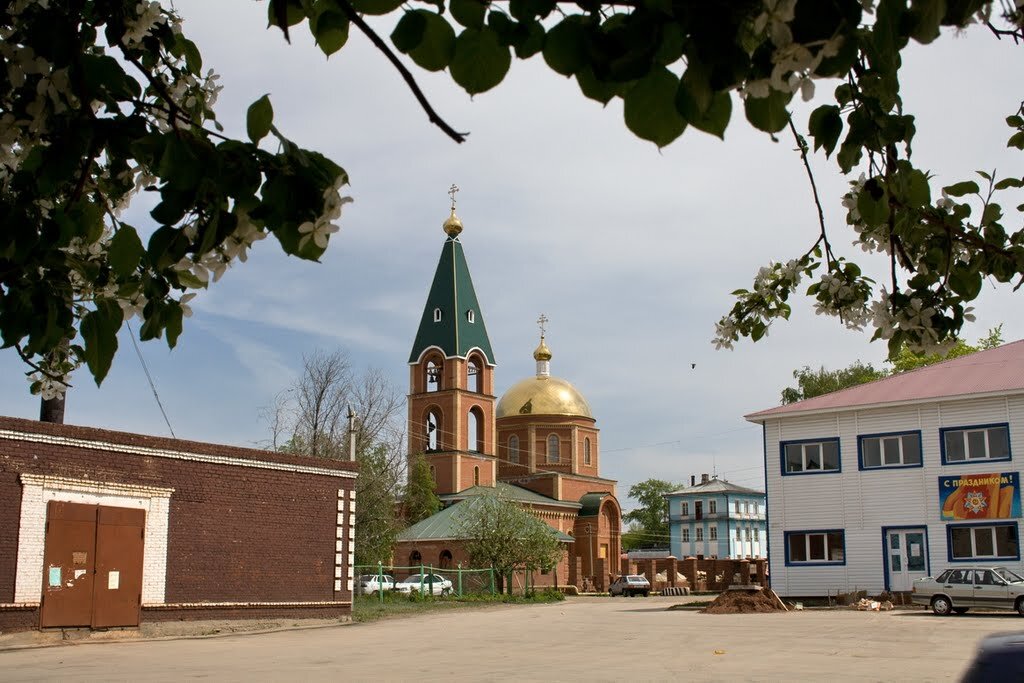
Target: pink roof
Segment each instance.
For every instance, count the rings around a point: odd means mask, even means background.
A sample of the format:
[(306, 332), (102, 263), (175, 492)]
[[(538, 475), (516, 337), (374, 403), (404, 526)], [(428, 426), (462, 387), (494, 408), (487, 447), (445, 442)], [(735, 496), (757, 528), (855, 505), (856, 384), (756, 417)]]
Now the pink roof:
[(918, 369), (798, 402), (752, 413), (745, 416), (748, 421), (759, 422), (767, 418), (786, 415), (837, 411), (837, 410), (980, 395), (1024, 392), (1024, 339), (992, 349), (945, 361)]

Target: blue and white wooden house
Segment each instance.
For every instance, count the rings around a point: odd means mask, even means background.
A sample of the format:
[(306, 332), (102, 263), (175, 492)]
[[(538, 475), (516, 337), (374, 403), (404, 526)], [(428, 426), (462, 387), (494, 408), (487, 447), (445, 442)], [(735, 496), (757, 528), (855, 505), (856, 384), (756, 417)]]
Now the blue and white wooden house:
[(766, 556), (766, 506), (764, 493), (703, 474), (700, 484), (691, 479), (691, 485), (665, 495), (668, 505), (671, 554), (676, 557), (698, 556), (724, 558), (761, 558)]

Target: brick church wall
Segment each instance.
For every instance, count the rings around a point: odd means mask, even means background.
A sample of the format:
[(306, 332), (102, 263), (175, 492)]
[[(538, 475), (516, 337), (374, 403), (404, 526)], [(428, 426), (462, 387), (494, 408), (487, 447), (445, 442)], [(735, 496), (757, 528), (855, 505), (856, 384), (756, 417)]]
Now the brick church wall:
[[(142, 620), (284, 616), (344, 616), (351, 613), (351, 593), (348, 587), (348, 546), (338, 536), (348, 529), (348, 512), (340, 513), (339, 489), (343, 500), (354, 487), (353, 463), (292, 457), (269, 452), (0, 417), (0, 629), (33, 627), (39, 620), (38, 600), (15, 606), (15, 594), (23, 481), (21, 475), (37, 475), (89, 483), (170, 488), (163, 604), (143, 604)], [(29, 520), (42, 533), (45, 519)], [(163, 455), (139, 454), (147, 449), (159, 450)]]

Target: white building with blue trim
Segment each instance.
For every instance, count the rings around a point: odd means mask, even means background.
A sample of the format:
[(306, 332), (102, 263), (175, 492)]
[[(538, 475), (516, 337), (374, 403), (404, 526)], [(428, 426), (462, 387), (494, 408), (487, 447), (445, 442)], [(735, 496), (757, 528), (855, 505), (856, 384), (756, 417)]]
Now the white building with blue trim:
[(745, 416), (763, 427), (769, 563), (772, 587), (782, 596), (816, 596), (864, 589), (870, 592), (910, 590), (913, 580), (957, 566), (1000, 565), (1023, 571), (1019, 542), (1021, 452), (1014, 453), (1014, 444), (1024, 444), (1024, 340), (832, 393)]
[(670, 554), (675, 557), (702, 556), (709, 558), (762, 558), (766, 556), (766, 508), (764, 492), (732, 484), (724, 480), (704, 474), (699, 484), (691, 478), (691, 485), (664, 495), (668, 504), (670, 535)]

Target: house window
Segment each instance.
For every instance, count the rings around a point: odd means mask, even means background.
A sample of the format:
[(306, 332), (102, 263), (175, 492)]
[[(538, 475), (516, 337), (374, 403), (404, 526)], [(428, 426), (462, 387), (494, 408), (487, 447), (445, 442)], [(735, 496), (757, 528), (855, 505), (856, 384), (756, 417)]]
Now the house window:
[(838, 439), (821, 440), (792, 442), (783, 442), (781, 445), (783, 461), (783, 475), (840, 472), (840, 452)]
[(684, 501), (680, 503), (680, 514), (685, 517), (689, 515), (689, 507), (688, 502)]
[(1007, 460), (1011, 458), (1008, 429), (1008, 424), (988, 425), (940, 430), (942, 451), (943, 464), (969, 462), (983, 460)]
[(740, 516), (741, 512), (741, 502), (739, 501), (735, 501), (734, 508), (735, 506), (735, 514)]
[(920, 432), (908, 432), (899, 434), (866, 435), (858, 437), (858, 446), (861, 458), (860, 465), (861, 469), (916, 466), (922, 466), (922, 457)]
[(760, 537), (759, 528), (755, 528), (753, 531), (753, 537), (754, 541), (759, 541)]
[(555, 434), (550, 434), (547, 440), (547, 463), (558, 463), (560, 459), (560, 444), (559, 437)]
[(749, 515), (750, 511), (750, 502), (746, 500), (743, 504), (743, 513)]
[(520, 459), (519, 450), (519, 440), (517, 435), (511, 435), (508, 440), (508, 458), (511, 463), (519, 463)]
[(698, 541), (703, 541), (703, 527), (698, 526), (695, 530), (695, 535), (696, 533), (695, 540)]
[(745, 531), (745, 536), (748, 543), (751, 539), (751, 530), (752, 529), (748, 528)]
[(742, 532), (741, 528), (736, 528), (736, 535), (735, 537), (736, 541), (742, 541)]
[(1009, 559), (1016, 560), (1020, 558), (1017, 527), (1015, 522), (986, 525), (951, 525), (947, 526), (948, 534), (949, 560), (954, 561), (967, 561), (977, 559)]
[(468, 309), (466, 313), (467, 321), (472, 324), (475, 323), (475, 313), (472, 309)]
[(797, 531), (785, 533), (786, 557), (786, 565), (831, 564), (845, 564), (845, 534), (843, 530), (823, 530), (821, 531)]
[(708, 514), (716, 514), (717, 508), (717, 501), (711, 499), (708, 504)]
[(433, 321), (436, 323), (442, 321), (442, 312), (440, 308), (436, 307), (433, 312)]
[(591, 444), (589, 438), (584, 438), (584, 465), (591, 465)]
[(681, 542), (690, 542), (690, 530), (687, 528), (683, 528), (681, 531)]
[(709, 540), (718, 540), (717, 525), (713, 525), (709, 527)]

